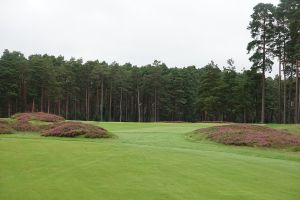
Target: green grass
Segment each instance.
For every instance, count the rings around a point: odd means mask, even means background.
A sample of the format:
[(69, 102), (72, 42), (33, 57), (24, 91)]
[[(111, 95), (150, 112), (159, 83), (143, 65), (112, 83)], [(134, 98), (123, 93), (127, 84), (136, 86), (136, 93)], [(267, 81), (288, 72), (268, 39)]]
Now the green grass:
[(292, 133), (296, 134), (300, 134), (300, 124), (269, 124), (266, 126), (273, 128), (286, 130)]
[(187, 133), (199, 128), (208, 127), (214, 124), (178, 123), (107, 123), (88, 122), (104, 127), (117, 136), (116, 139), (59, 138), (47, 137), (42, 137), (35, 133), (21, 133), (9, 135), (0, 135), (0, 199), (8, 200), (13, 199), (31, 200), (50, 199), (71, 199), (92, 199), (115, 200), (125, 199), (134, 200), (162, 200), (166, 199), (187, 200), (206, 200), (215, 199), (242, 200), (246, 199), (253, 200), (287, 200), (300, 200), (300, 153), (285, 150), (227, 146), (218, 144), (205, 140), (194, 142), (186, 139)]

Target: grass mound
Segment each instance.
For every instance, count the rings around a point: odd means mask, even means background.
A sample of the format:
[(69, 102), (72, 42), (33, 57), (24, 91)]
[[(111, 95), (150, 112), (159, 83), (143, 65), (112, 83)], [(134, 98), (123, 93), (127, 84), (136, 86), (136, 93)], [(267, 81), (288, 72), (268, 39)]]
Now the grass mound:
[(31, 120), (36, 120), (46, 122), (57, 122), (66, 120), (62, 117), (57, 115), (41, 112), (34, 112), (32, 113), (18, 113), (13, 116), (13, 118), (17, 119), (19, 121), (27, 121), (27, 122)]
[(283, 130), (279, 130), (262, 126), (255, 125), (241, 124), (233, 124), (227, 125), (218, 126), (202, 129), (197, 130), (196, 133), (202, 133), (206, 134), (208, 138), (216, 142), (228, 145), (247, 146), (270, 147), (291, 147), (300, 146), (300, 136), (291, 134)]
[(75, 137), (80, 135), (84, 135), (85, 137), (92, 138), (106, 138), (110, 137), (110, 135), (107, 130), (102, 128), (80, 122), (60, 122), (47, 126), (49, 127), (45, 129), (42, 134), (44, 136), (48, 136), (69, 137)]
[(11, 134), (15, 131), (10, 125), (7, 121), (1, 120), (0, 121), (0, 134)]

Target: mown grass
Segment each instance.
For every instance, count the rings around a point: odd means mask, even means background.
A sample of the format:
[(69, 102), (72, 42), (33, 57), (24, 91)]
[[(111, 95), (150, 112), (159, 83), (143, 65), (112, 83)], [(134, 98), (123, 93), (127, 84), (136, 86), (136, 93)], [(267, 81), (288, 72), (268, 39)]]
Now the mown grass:
[(7, 135), (0, 135), (0, 199), (99, 199), (112, 200), (127, 199), (134, 200), (187, 199), (191, 200), (212, 199), (257, 199), (261, 200), (270, 199), (287, 200), (300, 199), (300, 153), (285, 150), (227, 146), (214, 143), (207, 140), (193, 141), (187, 140), (187, 133), (191, 132), (196, 129), (210, 126), (214, 124), (179, 123), (109, 123), (87, 122), (100, 126), (117, 135), (117, 139), (57, 138), (45, 138), (36, 133), (22, 133)]

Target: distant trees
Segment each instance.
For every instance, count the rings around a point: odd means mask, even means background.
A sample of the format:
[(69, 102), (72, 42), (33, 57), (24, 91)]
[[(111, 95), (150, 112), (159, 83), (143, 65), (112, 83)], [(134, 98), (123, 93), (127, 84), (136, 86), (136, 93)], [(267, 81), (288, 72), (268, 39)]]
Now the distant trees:
[[(97, 61), (90, 61), (84, 62), (78, 59), (65, 60), (62, 56), (32, 55), (26, 58), (19, 52), (5, 50), (0, 59), (0, 93), (0, 113), (1, 117), (9, 116), (17, 112), (41, 111), (63, 115), (66, 119), (112, 121), (183, 121), (216, 120), (243, 122), (258, 122), (259, 118), (258, 114), (261, 94), (257, 89), (261, 83), (260, 75), (254, 70), (246, 70), (241, 73), (236, 71), (233, 60), (228, 60), (228, 66), (221, 69), (213, 62), (199, 69), (194, 66), (179, 68), (168, 68), (163, 62), (155, 61), (151, 64), (139, 67), (133, 66), (129, 63), (122, 65)], [(267, 96), (266, 101), (267, 105), (266, 112), (267, 122), (277, 122), (278, 118), (275, 113), (277, 99)], [(268, 79), (267, 89), (276, 96), (278, 79)], [(287, 83), (288, 88), (293, 83)]]

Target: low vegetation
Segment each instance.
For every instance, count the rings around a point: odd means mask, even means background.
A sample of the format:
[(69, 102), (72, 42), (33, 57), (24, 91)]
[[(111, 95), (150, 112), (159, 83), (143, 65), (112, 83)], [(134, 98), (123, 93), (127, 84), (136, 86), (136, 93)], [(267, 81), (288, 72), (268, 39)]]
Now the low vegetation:
[(60, 116), (52, 114), (40, 112), (33, 113), (20, 113), (16, 114), (8, 120), (4, 120), (0, 121), (0, 133), (13, 133), (17, 131), (26, 132), (39, 132), (43, 136), (71, 137), (74, 137), (82, 135), (88, 138), (108, 138), (113, 136), (106, 130), (100, 127), (79, 122), (64, 121), (65, 119)]
[[(12, 116), (12, 118), (16, 120), (15, 123), (14, 122), (12, 126), (15, 130), (19, 131), (23, 131), (38, 132), (42, 130), (46, 125), (45, 125), (42, 123), (55, 122), (63, 121), (65, 119), (62, 117), (57, 115), (41, 112), (34, 112), (32, 113), (18, 113)], [(35, 122), (35, 123), (32, 123), (32, 121)], [(42, 122), (40, 123), (36, 123), (37, 122)]]
[(46, 122), (57, 122), (66, 120), (62, 117), (57, 115), (41, 112), (33, 112), (31, 113), (18, 113), (12, 116), (14, 118), (18, 120), (19, 121), (25, 121), (27, 122), (32, 120), (36, 120)]
[(256, 125), (242, 124), (231, 124), (229, 125), (216, 126), (197, 130), (194, 134), (203, 134), (209, 139), (216, 142), (228, 145), (246, 146), (271, 147), (282, 148), (289, 147), (293, 147), (300, 146), (300, 136), (292, 134), (284, 130), (279, 130), (263, 126)]
[(0, 134), (12, 134), (12, 133), (16, 131), (10, 126), (9, 122), (2, 120), (0, 120)]
[(84, 135), (85, 137), (92, 138), (106, 138), (110, 137), (110, 135), (107, 130), (102, 128), (80, 122), (59, 122), (49, 126), (43, 131), (42, 136), (48, 136), (69, 137), (75, 137), (80, 135)]

